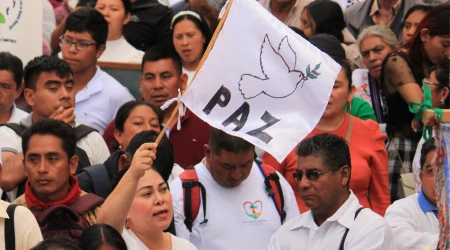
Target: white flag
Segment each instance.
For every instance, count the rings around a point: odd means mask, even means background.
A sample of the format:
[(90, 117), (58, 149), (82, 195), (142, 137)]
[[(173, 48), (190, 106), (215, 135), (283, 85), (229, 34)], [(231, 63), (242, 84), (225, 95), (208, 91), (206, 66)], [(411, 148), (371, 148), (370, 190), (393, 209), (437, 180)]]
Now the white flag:
[(329, 57), (303, 39), (273, 16), (256, 1), (244, 0), (234, 0), (221, 30), (207, 58), (182, 99), (185, 104), (198, 116), (212, 126), (244, 139), (267, 151), (279, 161), (283, 160), (289, 153), (318, 123), (327, 105), (334, 82), (341, 67)]

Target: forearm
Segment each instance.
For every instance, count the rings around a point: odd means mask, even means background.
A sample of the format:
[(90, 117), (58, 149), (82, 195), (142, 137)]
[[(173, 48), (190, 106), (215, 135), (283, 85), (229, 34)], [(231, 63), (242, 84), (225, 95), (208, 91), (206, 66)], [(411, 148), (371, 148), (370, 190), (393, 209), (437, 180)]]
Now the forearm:
[(64, 32), (65, 20), (59, 24), (53, 31), (51, 35), (51, 43), (50, 41), (51, 48), (54, 54), (58, 53), (60, 50), (59, 42), (59, 38)]
[(137, 180), (134, 178), (127, 172), (119, 183), (113, 191), (108, 197), (103, 204), (101, 208), (97, 219), (97, 223), (104, 223), (109, 225), (113, 227), (121, 233), (124, 227), (125, 221), (134, 198), (139, 180)]
[(12, 191), (15, 187), (21, 183), (26, 180), (26, 178), (23, 163), (23, 153), (21, 152), (16, 155), (10, 156), (2, 165), (2, 170), (0, 176), (0, 188), (7, 192)]

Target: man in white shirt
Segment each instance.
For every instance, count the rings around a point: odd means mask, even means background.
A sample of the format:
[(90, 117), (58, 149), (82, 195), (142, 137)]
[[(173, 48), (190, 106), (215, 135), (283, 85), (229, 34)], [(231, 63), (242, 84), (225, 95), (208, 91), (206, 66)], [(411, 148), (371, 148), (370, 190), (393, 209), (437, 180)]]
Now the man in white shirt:
[[(10, 203), (0, 200), (0, 236), (0, 249), (12, 250), (19, 249), (30, 249), (43, 240), (40, 228), (33, 214), (26, 207), (15, 205), (11, 206)], [(9, 248), (13, 242), (15, 245), (14, 249)]]
[(331, 134), (320, 134), (301, 142), (297, 149), (297, 167), (293, 178), (297, 180), (301, 198), (310, 211), (304, 213), (283, 225), (272, 237), (270, 241), (269, 250), (287, 249), (304, 250), (326, 250), (330, 249), (349, 250), (357, 249), (372, 250), (385, 250), (394, 249), (391, 230), (383, 218), (369, 209), (363, 209), (357, 198), (349, 188), (351, 169), (351, 163), (349, 149), (345, 139)]
[[(20, 95), (23, 89), (22, 81), (23, 75), (23, 65), (21, 60), (17, 57), (13, 55), (8, 52), (0, 52), (0, 124), (11, 123), (18, 123), (22, 119), (29, 115), (28, 113), (16, 107), (14, 103), (15, 101)], [(7, 199), (5, 195), (0, 188), (0, 196), (5, 200)], [(9, 193), (8, 196), (12, 196), (14, 194)], [(0, 144), (0, 151), (2, 146)], [(0, 163), (1, 166), (1, 160)]]
[(104, 52), (108, 33), (108, 25), (102, 14), (93, 8), (80, 8), (69, 15), (65, 22), (64, 33), (60, 40), (61, 51), (63, 59), (70, 65), (74, 73), (74, 77), (76, 98), (76, 105), (75, 114), (79, 122), (92, 127), (98, 130), (100, 134), (103, 134), (105, 128), (114, 118), (119, 108), (125, 103), (134, 99), (126, 87), (120, 84), (119, 82), (96, 66), (97, 60)]
[(436, 148), (434, 139), (424, 143), (421, 149), (421, 154), (420, 161), (421, 167), (420, 171), (421, 187), (420, 192), (394, 202), (387, 210), (385, 215), (385, 219), (391, 227), (394, 238), (395, 249), (399, 250), (418, 249), (424, 249), (428, 247), (435, 249), (438, 244), (439, 238), (439, 222), (437, 216), (437, 212), (435, 190), (435, 176), (434, 171), (436, 156)]
[(286, 222), (299, 214), (298, 208), (293, 191), (285, 179), (278, 173), (274, 171), (274, 176), (278, 176), (284, 202), (284, 213), (280, 213), (273, 199), (268, 195), (265, 175), (262, 170), (254, 161), (254, 146), (248, 142), (240, 138), (232, 136), (220, 130), (212, 128), (208, 144), (204, 145), (205, 159), (194, 167), (199, 182), (204, 186), (206, 195), (201, 198), (198, 215), (193, 220), (191, 232), (185, 222), (186, 216), (184, 208), (184, 185), (179, 177), (170, 184), (173, 201), (175, 224), (177, 236), (189, 240), (200, 250), (215, 250), (266, 249), (270, 237), (281, 225), (281, 221)]
[(18, 122), (22, 119), (26, 117), (28, 113), (19, 109), (15, 106), (14, 102), (20, 95), (23, 89), (22, 81), (23, 73), (23, 65), (20, 59), (13, 55), (8, 52), (0, 52), (0, 124), (12, 122)]
[[(71, 68), (66, 62), (56, 57), (50, 56), (41, 56), (34, 59), (27, 64), (24, 71), (24, 77), (25, 87), (24, 94), (25, 98), (32, 108), (32, 113), (20, 121), (21, 127), (29, 128), (33, 123), (42, 118), (50, 118), (63, 121), (75, 128), (80, 124), (76, 123), (74, 111), (75, 103), (75, 97), (73, 75)], [(18, 185), (23, 183), (26, 179), (23, 165), (22, 138), (12, 128), (5, 125), (0, 127), (0, 140), (2, 160), (2, 171), (0, 171), (0, 186), (3, 190), (8, 191), (14, 190)], [(88, 165), (103, 163), (109, 156), (109, 151), (101, 135), (94, 130), (78, 140), (77, 145), (84, 153)], [(16, 194), (8, 198), (11, 201), (15, 199)]]

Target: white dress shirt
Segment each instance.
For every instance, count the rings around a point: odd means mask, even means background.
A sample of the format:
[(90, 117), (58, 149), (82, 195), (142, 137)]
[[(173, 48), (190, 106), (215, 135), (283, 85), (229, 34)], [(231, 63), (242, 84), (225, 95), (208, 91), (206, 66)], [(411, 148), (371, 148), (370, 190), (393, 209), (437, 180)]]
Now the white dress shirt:
[[(40, 228), (34, 216), (31, 211), (26, 208), (22, 206), (18, 206), (15, 210), (14, 215), (14, 229), (16, 249), (30, 249), (43, 240)], [(9, 219), (9, 217), (6, 210), (10, 204), (4, 201), (0, 200), (0, 235), (3, 237), (0, 237), (0, 249), (5, 249), (5, 231), (4, 233), (5, 225), (5, 219)]]
[(130, 93), (127, 88), (122, 85), (115, 79), (98, 67), (96, 73), (86, 86), (86, 87), (77, 93), (75, 99), (76, 103), (75, 108), (76, 121), (96, 129), (97, 129), (100, 134), (103, 134), (105, 128), (111, 121), (115, 119), (115, 116), (119, 108), (126, 102), (134, 100), (134, 98)]
[(268, 250), (322, 250), (339, 249), (342, 239), (347, 228), (350, 228), (343, 246), (345, 250), (387, 250), (394, 249), (393, 244), (393, 237), (389, 226), (382, 217), (367, 208), (362, 210), (357, 217), (355, 221), (355, 212), (361, 207), (357, 197), (351, 192), (350, 196), (342, 206), (329, 218), (319, 227), (315, 222), (311, 211), (306, 212), (286, 223), (272, 236)]

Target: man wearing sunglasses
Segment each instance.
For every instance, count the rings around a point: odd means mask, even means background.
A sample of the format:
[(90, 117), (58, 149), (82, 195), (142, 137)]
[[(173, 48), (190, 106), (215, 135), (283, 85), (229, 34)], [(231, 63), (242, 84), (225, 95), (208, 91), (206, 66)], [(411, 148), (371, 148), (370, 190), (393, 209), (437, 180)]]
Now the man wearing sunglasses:
[(421, 188), (420, 192), (394, 202), (386, 211), (385, 218), (391, 227), (394, 237), (394, 242), (396, 249), (400, 250), (407, 249), (424, 249), (428, 247), (435, 249), (439, 240), (439, 224), (436, 203), (435, 180), (435, 174), (434, 170), (437, 155), (436, 150), (435, 140), (433, 139), (424, 143), (421, 149), (420, 164), (421, 165), (420, 172)]
[(349, 148), (345, 139), (331, 134), (320, 134), (301, 142), (297, 149), (297, 167), (293, 177), (297, 181), (300, 195), (305, 204), (310, 210), (285, 223), (272, 237), (269, 246), (269, 250), (294, 249), (298, 250), (309, 249), (319, 250), (332, 249), (341, 249), (388, 250), (393, 248), (392, 232), (383, 218), (369, 209), (364, 209), (359, 203), (358, 199), (349, 188), (349, 184), (351, 176), (351, 164)]
[(119, 108), (125, 103), (134, 99), (127, 89), (116, 80), (96, 66), (97, 60), (104, 52), (108, 33), (108, 24), (101, 13), (91, 7), (85, 7), (72, 12), (67, 18), (65, 22), (64, 34), (60, 38), (60, 42), (62, 57), (71, 67), (74, 73), (74, 88), (76, 95), (76, 106), (75, 113), (78, 122), (92, 127), (96, 129), (102, 134), (107, 125), (114, 119)]

